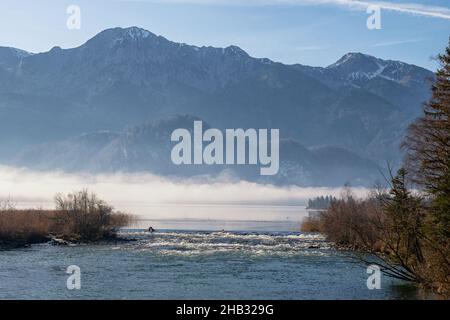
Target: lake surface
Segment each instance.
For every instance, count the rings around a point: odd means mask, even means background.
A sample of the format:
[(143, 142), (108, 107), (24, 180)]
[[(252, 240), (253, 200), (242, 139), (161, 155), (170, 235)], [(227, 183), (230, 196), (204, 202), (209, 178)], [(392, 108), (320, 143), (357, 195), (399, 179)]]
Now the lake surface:
[[(158, 230), (152, 234), (142, 229), (129, 229), (121, 231), (121, 236), (136, 240), (111, 244), (64, 246), (53, 246), (49, 244), (40, 244), (25, 248), (0, 252), (0, 299), (216, 299), (401, 299), (414, 298), (416, 294), (403, 284), (382, 276), (381, 290), (368, 290), (366, 284), (366, 266), (356, 262), (344, 253), (332, 249), (322, 236), (291, 231), (292, 225), (284, 221), (200, 221), (144, 220), (141, 225), (151, 225)], [(77, 264), (81, 270), (81, 290), (67, 290), (66, 285), (67, 278), (66, 267)]]

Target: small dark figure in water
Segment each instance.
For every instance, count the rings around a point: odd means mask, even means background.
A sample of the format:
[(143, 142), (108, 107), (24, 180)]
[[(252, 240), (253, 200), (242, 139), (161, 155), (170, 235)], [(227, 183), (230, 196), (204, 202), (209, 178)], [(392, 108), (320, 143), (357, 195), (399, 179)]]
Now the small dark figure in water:
[(148, 232), (152, 233), (156, 230), (152, 227), (149, 227), (148, 230)]

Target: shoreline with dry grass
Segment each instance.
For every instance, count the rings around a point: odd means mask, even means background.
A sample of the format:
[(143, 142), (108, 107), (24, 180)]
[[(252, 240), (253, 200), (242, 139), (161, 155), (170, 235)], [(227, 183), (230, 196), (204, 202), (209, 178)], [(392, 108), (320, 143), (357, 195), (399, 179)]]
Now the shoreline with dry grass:
[(82, 190), (68, 195), (55, 195), (56, 206), (54, 210), (41, 210), (37, 209), (17, 210), (10, 199), (0, 202), (0, 249), (16, 248), (38, 243), (43, 243), (51, 241), (56, 244), (77, 243), (92, 243), (103, 241), (121, 240), (116, 236), (118, 230), (131, 224), (135, 219), (132, 215), (116, 211), (104, 201), (86, 190)]

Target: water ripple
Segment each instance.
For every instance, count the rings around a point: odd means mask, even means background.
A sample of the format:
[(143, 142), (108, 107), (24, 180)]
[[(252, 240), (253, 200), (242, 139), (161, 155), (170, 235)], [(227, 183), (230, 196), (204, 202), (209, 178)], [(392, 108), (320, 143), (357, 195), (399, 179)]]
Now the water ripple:
[(222, 254), (223, 253), (256, 256), (276, 255), (281, 256), (304, 255), (325, 255), (330, 248), (329, 244), (321, 234), (310, 234), (287, 232), (267, 233), (225, 232), (211, 232), (169, 231), (149, 233), (143, 230), (123, 230), (120, 235), (123, 237), (134, 238), (139, 240), (132, 244), (117, 248), (137, 250), (144, 252), (149, 251), (156, 254), (165, 255), (173, 255), (190, 256)]

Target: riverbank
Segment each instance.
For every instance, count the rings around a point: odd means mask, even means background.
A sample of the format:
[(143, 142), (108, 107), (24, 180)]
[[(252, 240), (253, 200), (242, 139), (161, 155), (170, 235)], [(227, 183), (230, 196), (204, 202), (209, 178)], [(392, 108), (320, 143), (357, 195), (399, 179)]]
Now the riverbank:
[(12, 248), (51, 241), (61, 244), (65, 242), (78, 243), (87, 243), (108, 240), (115, 238), (118, 230), (122, 227), (129, 226), (135, 217), (131, 215), (116, 211), (110, 206), (95, 195), (84, 190), (67, 196), (59, 195), (55, 197), (56, 206), (55, 210), (41, 210), (37, 209), (17, 210), (11, 202), (0, 203), (0, 248)]
[(339, 199), (332, 201), (328, 209), (317, 215), (311, 216), (305, 219), (301, 228), (303, 232), (319, 232), (325, 235), (335, 249), (351, 251), (357, 259), (367, 264), (375, 264), (379, 267), (381, 272), (387, 276), (409, 282), (444, 299), (448, 299), (450, 295), (450, 283), (449, 278), (450, 270), (448, 260), (449, 252), (448, 237), (439, 233), (429, 203), (420, 196), (411, 192), (405, 187), (403, 171), (399, 171), (399, 175), (392, 179), (394, 187), (390, 191), (381, 190), (373, 193), (370, 197), (359, 199), (352, 194), (350, 189)]
[(89, 237), (84, 236), (77, 231), (75, 217), (69, 213), (63, 211), (49, 210), (9, 210), (7, 211), (0, 211), (0, 249), (10, 249), (24, 247), (29, 245), (49, 242), (55, 245), (61, 245), (81, 243), (93, 243), (121, 241), (117, 236), (117, 232), (119, 228), (129, 224), (130, 219), (127, 215), (121, 214), (112, 214), (107, 225), (102, 227), (102, 232), (93, 234)]
[(36, 236), (26, 237), (4, 238), (0, 239), (0, 250), (7, 250), (24, 247), (34, 244), (44, 243), (50, 241), (51, 239), (49, 236), (39, 235)]

